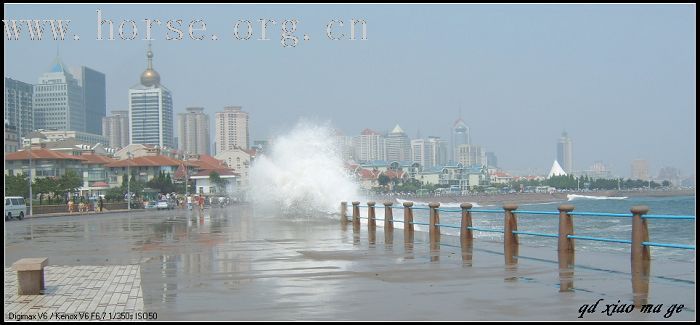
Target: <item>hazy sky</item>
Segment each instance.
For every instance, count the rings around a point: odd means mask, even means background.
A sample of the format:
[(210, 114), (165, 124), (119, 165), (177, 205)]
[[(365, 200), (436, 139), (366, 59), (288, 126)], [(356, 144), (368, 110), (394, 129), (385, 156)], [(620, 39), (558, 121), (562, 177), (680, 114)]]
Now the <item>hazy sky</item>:
[[(5, 19), (71, 19), (67, 41), (29, 40), (24, 22), (20, 41), (4, 41), (4, 75), (33, 84), (51, 65), (59, 43), (62, 60), (69, 66), (87, 66), (107, 74), (107, 111), (128, 109), (127, 92), (146, 67), (145, 18), (160, 19), (163, 25), (152, 27), (154, 67), (161, 75), (161, 82), (172, 91), (176, 114), (191, 106), (203, 106), (211, 116), (226, 105), (241, 105), (250, 115), (251, 139), (263, 139), (289, 130), (300, 117), (331, 122), (348, 135), (357, 135), (364, 127), (386, 132), (398, 123), (411, 137), (437, 135), (449, 140), (449, 131), (461, 108), (462, 116), (471, 129), (472, 141), (496, 153), (500, 167), (519, 173), (548, 171), (556, 155), (556, 143), (564, 129), (573, 140), (574, 169), (586, 169), (599, 159), (620, 176), (629, 177), (632, 159), (647, 159), (654, 175), (664, 166), (678, 167), (685, 176), (694, 171), (696, 147), (696, 6), (690, 5), (284, 5), (5, 5)], [(287, 19), (298, 19), (296, 48), (281, 46), (280, 23)], [(350, 20), (354, 18), (367, 20), (367, 40), (348, 41)], [(251, 40), (235, 40), (232, 27), (240, 19), (252, 21), (253, 33)], [(123, 20), (136, 20), (139, 34), (135, 40), (121, 40), (117, 30)], [(103, 24), (102, 41), (97, 40), (97, 9), (115, 24), (115, 40), (108, 41), (109, 27)], [(206, 22), (205, 40), (190, 40), (186, 26), (198, 18)], [(177, 35), (164, 25), (169, 20), (182, 19), (183, 40), (164, 40)], [(343, 20), (345, 26), (333, 28), (334, 37), (344, 33), (345, 40), (330, 41), (325, 30), (331, 20)], [(279, 24), (267, 26), (268, 41), (261, 41), (260, 19), (275, 19)], [(244, 37), (247, 27), (241, 23), (238, 34)], [(127, 23), (124, 35), (129, 36), (131, 29)]]

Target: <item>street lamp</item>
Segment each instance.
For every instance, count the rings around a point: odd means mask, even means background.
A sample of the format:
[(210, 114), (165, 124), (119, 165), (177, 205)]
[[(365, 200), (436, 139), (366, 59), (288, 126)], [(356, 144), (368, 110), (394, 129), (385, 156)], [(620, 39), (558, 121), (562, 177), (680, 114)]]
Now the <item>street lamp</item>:
[(29, 212), (29, 216), (33, 216), (33, 204), (32, 183), (32, 151), (31, 144), (32, 146), (31, 138), (30, 136), (29, 143), (29, 148), (28, 152), (29, 158), (29, 166), (28, 171), (29, 179), (28, 177), (29, 187), (29, 206), (30, 204)]
[(127, 187), (128, 207), (128, 211), (132, 210), (131, 209), (131, 202), (130, 183), (131, 174), (130, 171), (130, 167), (132, 154), (128, 150), (127, 155), (128, 158), (127, 163), (127, 170), (128, 168), (127, 177)]

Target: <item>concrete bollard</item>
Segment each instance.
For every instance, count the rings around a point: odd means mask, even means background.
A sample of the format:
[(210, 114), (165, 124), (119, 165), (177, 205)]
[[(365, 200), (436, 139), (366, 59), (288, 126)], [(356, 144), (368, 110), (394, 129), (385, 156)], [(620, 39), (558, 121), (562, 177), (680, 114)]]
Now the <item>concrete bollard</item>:
[(385, 209), (384, 220), (384, 228), (385, 240), (385, 244), (393, 244), (393, 211), (392, 207), (394, 202), (384, 202)]
[(404, 207), (404, 244), (407, 255), (407, 258), (411, 259), (413, 258), (412, 254), (413, 250), (414, 234), (413, 215), (413, 209), (412, 211), (413, 202), (405, 202), (402, 204)]
[(573, 292), (573, 274), (575, 250), (574, 247), (574, 239), (568, 238), (568, 235), (573, 235), (573, 221), (572, 217), (569, 213), (574, 210), (574, 206), (572, 205), (565, 204), (558, 207), (559, 213), (559, 226), (558, 249), (558, 257), (560, 281), (560, 292)]
[(466, 241), (471, 242), (473, 239), (473, 231), (468, 228), (472, 227), (472, 218), (470, 209), (472, 208), (472, 203), (461, 203), (460, 206), (462, 210), (460, 232), (460, 238), (462, 243)]
[(376, 242), (376, 220), (375, 207), (376, 203), (373, 201), (369, 201), (368, 203), (367, 201), (368, 209), (368, 240), (370, 245), (374, 245)]
[(13, 263), (12, 267), (17, 273), (18, 295), (40, 295), (45, 288), (44, 275), (44, 267), (46, 267), (48, 263), (48, 258), (44, 257), (42, 258), (23, 258)]
[(440, 248), (439, 244), (440, 240), (440, 229), (438, 225), (440, 223), (439, 218), (439, 213), (438, 209), (441, 203), (433, 202), (428, 204), (430, 208), (429, 227), (429, 234), (431, 254), (431, 262), (438, 261), (439, 259), (439, 252)]
[(517, 234), (513, 234), (512, 232), (517, 230), (517, 220), (514, 211), (519, 207), (515, 204), (504, 204), (503, 208), (505, 212), (504, 217), (504, 253), (506, 264), (514, 264), (518, 261), (514, 258), (518, 253), (518, 239)]
[(342, 203), (341, 201), (340, 214), (341, 222), (342, 224), (346, 224), (348, 220), (347, 219), (347, 202), (343, 201)]
[(360, 227), (360, 217), (359, 206), (360, 202), (358, 201), (354, 201), (352, 202), (353, 208), (353, 216), (352, 220), (353, 224), (353, 232), (355, 233), (359, 233)]
[(440, 235), (440, 229), (438, 225), (439, 223), (439, 214), (438, 209), (441, 203), (433, 202), (429, 203), (430, 211), (430, 217), (429, 222), (430, 226), (429, 231), (431, 241), (433, 241), (433, 238), (439, 240), (438, 236)]
[(640, 307), (648, 303), (649, 280), (650, 270), (650, 247), (642, 245), (643, 242), (648, 242), (649, 238), (647, 221), (642, 216), (648, 213), (649, 209), (647, 206), (635, 206), (630, 209), (633, 215), (632, 226), (631, 269), (632, 275), (633, 297), (635, 306)]
[(404, 234), (407, 238), (408, 234), (412, 235), (414, 231), (413, 218), (413, 209), (412, 211), (413, 202), (405, 202), (403, 203), (404, 209)]
[(472, 204), (468, 203), (461, 203), (460, 206), (462, 210), (460, 232), (460, 240), (462, 257), (463, 265), (468, 266), (472, 266), (473, 248), (473, 230), (468, 228), (472, 226), (472, 218), (470, 209), (472, 208)]

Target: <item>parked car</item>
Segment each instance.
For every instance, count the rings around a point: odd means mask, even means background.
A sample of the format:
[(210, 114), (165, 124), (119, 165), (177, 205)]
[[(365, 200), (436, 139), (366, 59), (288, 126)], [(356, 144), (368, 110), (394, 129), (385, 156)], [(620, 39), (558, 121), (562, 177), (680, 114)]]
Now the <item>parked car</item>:
[(144, 209), (148, 210), (149, 209), (157, 209), (156, 202), (157, 201), (149, 201), (148, 203), (144, 205)]
[(24, 218), (27, 209), (25, 201), (23, 197), (17, 197), (14, 196), (10, 197), (5, 197), (5, 220), (10, 220), (13, 218), (17, 218), (20, 220)]
[(156, 207), (158, 210), (163, 209), (173, 209), (175, 208), (175, 204), (172, 201), (168, 200), (160, 200), (156, 203)]

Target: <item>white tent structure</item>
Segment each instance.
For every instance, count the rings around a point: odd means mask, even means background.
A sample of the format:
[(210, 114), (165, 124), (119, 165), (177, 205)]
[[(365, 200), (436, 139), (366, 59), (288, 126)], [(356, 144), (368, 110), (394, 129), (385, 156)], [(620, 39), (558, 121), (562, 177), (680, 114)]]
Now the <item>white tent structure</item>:
[(564, 176), (568, 175), (566, 173), (560, 165), (557, 160), (555, 160), (548, 175), (548, 178), (551, 178), (553, 176)]

